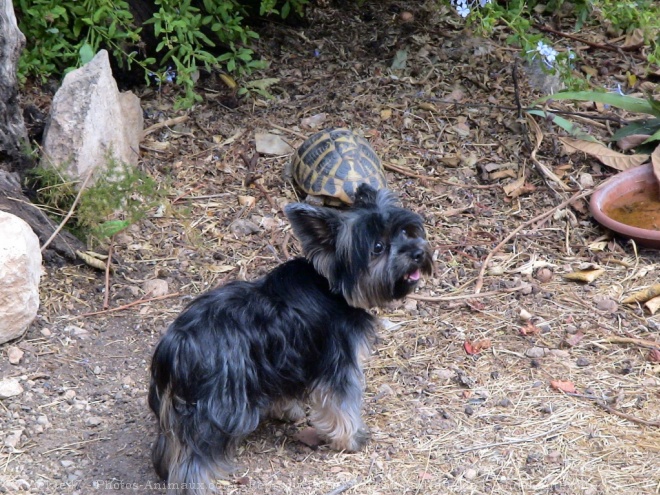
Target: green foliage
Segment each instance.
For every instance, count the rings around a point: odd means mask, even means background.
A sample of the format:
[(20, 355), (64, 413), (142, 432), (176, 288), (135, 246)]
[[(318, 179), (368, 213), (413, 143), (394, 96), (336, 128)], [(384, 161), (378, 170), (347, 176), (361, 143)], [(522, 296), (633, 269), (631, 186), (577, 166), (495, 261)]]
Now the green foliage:
[[(145, 57), (133, 47), (140, 47), (142, 28), (136, 27), (127, 0), (17, 0), (15, 6), (20, 28), (27, 38), (27, 44), (19, 63), (19, 77), (23, 82), (28, 77), (36, 77), (44, 81), (51, 76), (65, 72), (86, 63), (101, 48), (107, 48), (120, 67), (129, 68), (135, 63), (143, 69), (147, 83), (174, 82), (183, 89), (184, 97), (178, 102), (179, 106), (189, 106), (201, 98), (194, 91), (199, 69), (223, 69), (240, 77), (265, 67), (265, 62), (256, 58), (249, 44), (259, 36), (245, 25), (245, 9), (239, 0), (202, 0), (202, 8), (192, 4), (191, 0), (154, 0), (157, 10), (147, 24), (152, 25), (159, 44), (155, 47), (159, 60)], [(292, 11), (302, 15), (304, 7), (310, 0), (260, 0), (260, 15), (278, 15), (285, 19)]]
[[(109, 159), (107, 171), (96, 179), (95, 183), (82, 192), (77, 206), (68, 226), (75, 234), (91, 243), (102, 241), (108, 238), (142, 219), (148, 210), (162, 201), (165, 194), (151, 177), (128, 165)], [(78, 193), (75, 183), (66, 180), (60, 171), (54, 168), (39, 167), (33, 170), (28, 180), (30, 184), (37, 189), (37, 198), (58, 221), (70, 210)]]
[(507, 40), (508, 44), (520, 47), (526, 58), (531, 59), (538, 57), (545, 61), (546, 70), (559, 73), (566, 86), (574, 90), (586, 89), (588, 85), (587, 80), (578, 78), (573, 70), (575, 54), (569, 50), (561, 51), (548, 61), (539, 50), (539, 43), (545, 44), (546, 40), (541, 31), (535, 28), (535, 20), (540, 15), (551, 15), (575, 19), (574, 30), (579, 31), (584, 25), (610, 26), (621, 33), (630, 33), (638, 28), (641, 32), (645, 43), (651, 48), (647, 54), (648, 67), (660, 63), (660, 2), (653, 0), (512, 0), (506, 2), (491, 2), (479, 7), (483, 0), (445, 0), (453, 5), (467, 2), (470, 12), (469, 21), (484, 33), (491, 33), (497, 26), (506, 25), (509, 29), (510, 35)]

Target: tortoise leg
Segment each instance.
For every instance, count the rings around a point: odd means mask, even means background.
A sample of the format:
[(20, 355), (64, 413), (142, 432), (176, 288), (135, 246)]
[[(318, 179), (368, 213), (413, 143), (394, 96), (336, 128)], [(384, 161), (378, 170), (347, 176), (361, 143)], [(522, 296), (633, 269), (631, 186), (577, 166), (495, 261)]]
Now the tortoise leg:
[(306, 203), (313, 206), (324, 206), (325, 202), (325, 198), (323, 196), (319, 196), (308, 194), (305, 200)]

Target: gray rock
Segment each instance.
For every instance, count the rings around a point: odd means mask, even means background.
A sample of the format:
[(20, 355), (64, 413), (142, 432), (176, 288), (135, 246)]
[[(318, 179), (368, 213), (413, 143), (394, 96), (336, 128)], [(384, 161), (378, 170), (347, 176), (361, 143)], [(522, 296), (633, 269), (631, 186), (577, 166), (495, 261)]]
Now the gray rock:
[(20, 429), (18, 430), (13, 430), (5, 437), (4, 444), (7, 447), (14, 449), (18, 446), (19, 442), (24, 430)]
[(131, 92), (120, 93), (110, 67), (108, 53), (102, 49), (91, 61), (84, 66), (67, 74), (52, 103), (50, 119), (44, 134), (44, 166), (64, 167), (64, 172), (69, 178), (84, 180), (91, 171), (95, 171), (89, 184), (93, 183), (95, 176), (107, 167), (109, 153), (119, 162), (135, 166), (139, 157), (139, 145), (143, 129), (143, 117), (139, 99)]
[(39, 284), (42, 271), (42, 258), (38, 239), (28, 224), (16, 216), (0, 211), (0, 281), (0, 323), (0, 344), (4, 343), (22, 336), (36, 316), (39, 305)]
[(146, 280), (143, 284), (143, 291), (151, 297), (160, 297), (169, 294), (169, 286), (167, 281), (162, 279), (152, 279)]

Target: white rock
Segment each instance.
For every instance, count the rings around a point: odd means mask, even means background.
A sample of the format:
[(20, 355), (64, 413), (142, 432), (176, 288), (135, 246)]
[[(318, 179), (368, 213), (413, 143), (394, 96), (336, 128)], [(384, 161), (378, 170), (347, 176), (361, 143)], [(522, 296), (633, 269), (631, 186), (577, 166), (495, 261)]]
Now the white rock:
[[(43, 166), (64, 166), (66, 175), (73, 179), (85, 179), (91, 170), (103, 170), (107, 165), (107, 157), (110, 152), (117, 161), (136, 166), (139, 156), (139, 145), (143, 129), (143, 117), (140, 101), (132, 92), (120, 93), (110, 67), (108, 53), (102, 49), (91, 61), (84, 66), (67, 74), (64, 79), (52, 102), (50, 119), (44, 134), (44, 151), (46, 158), (43, 162)], [(93, 177), (88, 184), (93, 183)]]
[(19, 348), (15, 346), (10, 346), (7, 350), (8, 359), (10, 364), (16, 365), (19, 364), (24, 354), (24, 351), (23, 351)]
[(13, 449), (17, 447), (19, 443), (24, 430), (20, 429), (18, 430), (14, 430), (9, 433), (6, 437), (4, 441), (4, 445)]
[(23, 388), (20, 384), (17, 378), (9, 378), (0, 381), (0, 399), (5, 399), (14, 396), (19, 395), (23, 392)]
[(149, 297), (160, 297), (169, 294), (169, 286), (167, 281), (162, 279), (151, 279), (147, 280), (143, 283), (143, 289), (145, 293), (149, 295)]
[(0, 344), (4, 343), (22, 336), (36, 316), (39, 305), (39, 283), (42, 271), (42, 260), (38, 238), (26, 222), (11, 214), (0, 211), (0, 281), (0, 329)]

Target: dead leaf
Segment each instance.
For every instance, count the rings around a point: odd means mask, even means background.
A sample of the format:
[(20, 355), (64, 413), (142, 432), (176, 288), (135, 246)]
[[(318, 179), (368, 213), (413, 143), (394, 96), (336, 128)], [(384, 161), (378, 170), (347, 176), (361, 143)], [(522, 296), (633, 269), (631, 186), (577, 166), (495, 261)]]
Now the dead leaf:
[(597, 143), (574, 139), (566, 137), (559, 137), (560, 141), (564, 144), (567, 153), (583, 152), (596, 158), (604, 164), (617, 170), (622, 171), (640, 165), (648, 160), (649, 156), (644, 154), (626, 155), (612, 150), (601, 144)]
[(580, 270), (570, 273), (563, 276), (565, 279), (587, 283), (591, 283), (603, 274), (605, 270), (601, 268), (593, 269)]
[(653, 316), (660, 308), (660, 296), (653, 298), (649, 300), (644, 304), (645, 306), (650, 312)]
[(519, 330), (519, 334), (523, 336), (537, 335), (541, 333), (541, 329), (531, 323), (529, 323), (525, 326), (520, 328)]
[(250, 208), (254, 207), (256, 203), (256, 198), (253, 196), (238, 195), (238, 202), (240, 206), (242, 206)]
[(464, 348), (467, 354), (472, 355), (478, 354), (483, 350), (489, 349), (492, 344), (490, 339), (481, 339), (483, 340), (473, 341), (466, 340), (464, 343)]
[(658, 349), (651, 349), (647, 355), (647, 361), (655, 363), (660, 363), (660, 350)]
[(577, 333), (570, 335), (567, 336), (562, 342), (562, 346), (567, 347), (573, 347), (580, 343), (583, 339), (585, 335), (581, 332), (577, 332)]
[(315, 448), (321, 445), (322, 441), (317, 432), (315, 428), (309, 427), (301, 430), (297, 432), (294, 436), (295, 439), (304, 444), (312, 448)]
[(437, 113), (438, 111), (436, 107), (431, 103), (425, 102), (421, 102), (417, 105), (422, 109), (428, 111)]
[(315, 129), (320, 127), (325, 121), (327, 117), (327, 113), (321, 113), (308, 117), (301, 119), (301, 126), (306, 128)]
[(642, 303), (654, 298), (660, 295), (660, 284), (655, 284), (640, 291), (638, 291), (623, 299), (622, 303), (627, 304)]
[(384, 121), (390, 119), (392, 115), (392, 110), (388, 108), (380, 111), (380, 119)]
[(96, 253), (76, 251), (76, 255), (81, 259), (88, 265), (98, 270), (105, 271), (106, 267), (106, 262), (99, 259)]
[(618, 147), (625, 151), (632, 149), (640, 145), (650, 137), (650, 135), (644, 134), (632, 134), (621, 139), (616, 142)]
[(517, 174), (517, 172), (511, 169), (501, 169), (503, 170), (498, 170), (490, 174), (490, 179), (493, 180), (498, 180), (504, 178), (516, 178)]
[(642, 29), (637, 28), (627, 35), (623, 44), (623, 48), (631, 49), (643, 47), (644, 43), (644, 34)]
[(506, 195), (513, 198), (518, 196), (514, 194), (518, 191), (518, 190), (522, 188), (525, 182), (525, 177), (520, 177), (520, 178), (511, 183), (504, 186), (503, 189)]
[(555, 380), (551, 380), (550, 384), (553, 389), (565, 392), (566, 393), (576, 393), (577, 389), (573, 383), (569, 381)]
[(281, 136), (268, 133), (255, 133), (255, 143), (257, 152), (259, 153), (271, 155), (285, 155), (292, 152), (293, 148), (283, 140)]

